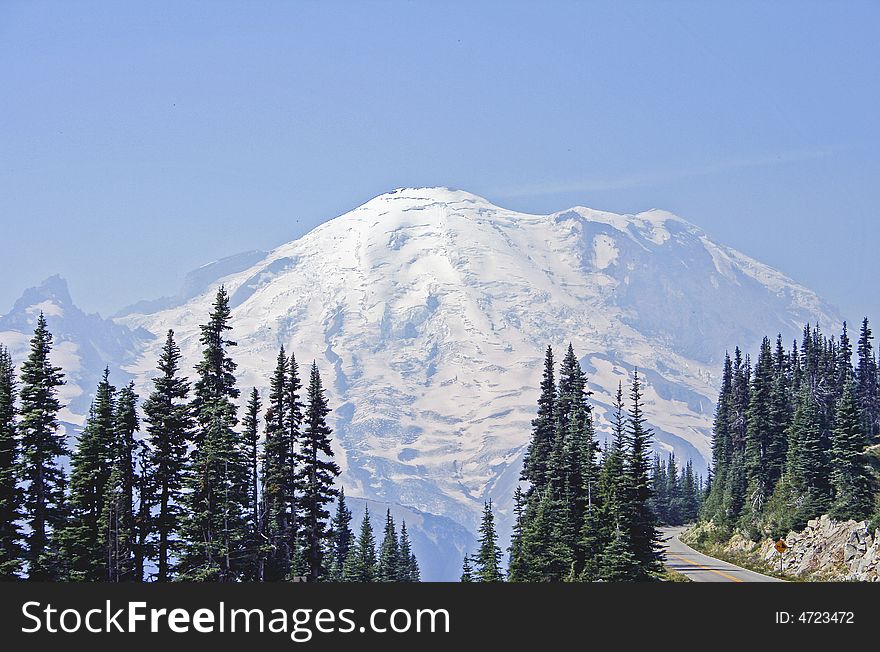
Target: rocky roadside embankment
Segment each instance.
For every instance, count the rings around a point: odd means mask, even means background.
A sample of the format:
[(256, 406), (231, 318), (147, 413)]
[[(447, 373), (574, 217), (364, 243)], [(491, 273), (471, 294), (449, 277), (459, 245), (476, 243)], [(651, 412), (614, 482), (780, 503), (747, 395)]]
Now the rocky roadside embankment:
[[(782, 569), (784, 574), (810, 581), (880, 581), (880, 529), (870, 532), (869, 521), (834, 522), (827, 514), (817, 519), (810, 520), (804, 530), (790, 533), (784, 538), (788, 548), (783, 556)], [(779, 569), (779, 557), (774, 546), (776, 542), (770, 538), (755, 542), (738, 532), (724, 544), (706, 544), (712, 537), (713, 525), (703, 523), (694, 527), (681, 537), (684, 542), (702, 549), (710, 548), (737, 558), (750, 558), (761, 564), (774, 569)]]

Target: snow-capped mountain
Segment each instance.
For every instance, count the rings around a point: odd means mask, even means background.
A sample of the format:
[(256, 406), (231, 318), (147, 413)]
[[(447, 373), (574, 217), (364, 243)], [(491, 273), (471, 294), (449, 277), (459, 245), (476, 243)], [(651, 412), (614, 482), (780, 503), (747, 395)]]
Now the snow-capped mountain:
[[(279, 344), (293, 351), (302, 366), (318, 361), (334, 412), (336, 446), (347, 494), (443, 517), (473, 532), (483, 500), (492, 498), (501, 512), (502, 529), (529, 435), (546, 345), (551, 344), (560, 358), (571, 341), (587, 372), (600, 431), (619, 380), (626, 384), (637, 366), (646, 381), (646, 414), (657, 435), (658, 446), (704, 467), (723, 351), (737, 343), (754, 348), (762, 335), (781, 332), (790, 342), (806, 321), (818, 321), (828, 330), (841, 323), (836, 311), (812, 292), (773, 269), (716, 242), (693, 224), (660, 210), (625, 216), (578, 207), (549, 215), (529, 215), (500, 208), (473, 194), (441, 188), (400, 189), (379, 197), (266, 254), (255, 252), (207, 267), (178, 298), (138, 304), (105, 325), (126, 354), (92, 364), (81, 359), (79, 373), (98, 373), (105, 363), (122, 367), (146, 393), (166, 329), (174, 327), (187, 367), (195, 364), (199, 356), (198, 325), (205, 320), (219, 283), (230, 291), (240, 386), (266, 389)], [(0, 323), (0, 330), (28, 333), (24, 326), (40, 302), (20, 302)], [(434, 530), (434, 542), (459, 560), (469, 536), (459, 533), (452, 544)], [(94, 330), (69, 340), (94, 342)]]

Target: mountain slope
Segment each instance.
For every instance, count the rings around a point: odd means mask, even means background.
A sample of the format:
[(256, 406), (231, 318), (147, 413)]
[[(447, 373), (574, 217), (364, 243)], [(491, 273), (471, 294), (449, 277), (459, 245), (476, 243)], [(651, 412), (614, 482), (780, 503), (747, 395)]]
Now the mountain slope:
[[(244, 271), (230, 274), (182, 305), (150, 314), (128, 314), (119, 322), (157, 335), (173, 324), (188, 364), (196, 363), (199, 325), (207, 313), (218, 282), (225, 284), (231, 295), (241, 384), (264, 389), (280, 343), (293, 350), (304, 364), (316, 358), (327, 379), (347, 492), (448, 516), (473, 529), (482, 500), (492, 497), (505, 511), (527, 439), (546, 344), (560, 352), (571, 340), (588, 372), (600, 423), (619, 379), (626, 382), (635, 366), (645, 371), (647, 413), (663, 447), (705, 465), (720, 355), (734, 342), (754, 346), (761, 334), (781, 332), (790, 339), (808, 319), (835, 329), (839, 321), (834, 310), (815, 295), (774, 270), (712, 240), (698, 228), (662, 210), (624, 216), (579, 207), (546, 216), (510, 212), (469, 193), (439, 188), (399, 190), (385, 194), (273, 251)], [(155, 363), (160, 340), (153, 340), (129, 371), (145, 383)]]

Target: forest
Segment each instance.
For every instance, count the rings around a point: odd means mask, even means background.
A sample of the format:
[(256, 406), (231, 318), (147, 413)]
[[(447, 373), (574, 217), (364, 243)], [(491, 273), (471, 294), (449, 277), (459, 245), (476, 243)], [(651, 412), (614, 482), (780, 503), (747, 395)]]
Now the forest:
[(236, 364), (231, 356), (229, 297), (221, 286), (201, 332), (202, 353), (193, 383), (180, 372), (181, 353), (169, 329), (149, 396), (140, 404), (133, 382), (116, 389), (106, 370), (73, 451), (59, 422), (58, 388), (65, 384), (63, 370), (51, 364), (52, 337), (43, 313), (39, 315), (28, 355), (18, 375), (8, 350), (0, 345), (0, 580), (127, 582), (165, 581), (282, 581), (419, 582), (419, 567), (404, 521), (398, 531), (389, 509), (378, 545), (368, 509), (355, 538), (343, 488), (335, 486), (340, 471), (333, 459), (328, 405), (317, 364), (311, 365), (305, 387), (294, 354), (279, 350), (265, 410), (256, 387), (250, 391), (241, 420), (237, 408)]

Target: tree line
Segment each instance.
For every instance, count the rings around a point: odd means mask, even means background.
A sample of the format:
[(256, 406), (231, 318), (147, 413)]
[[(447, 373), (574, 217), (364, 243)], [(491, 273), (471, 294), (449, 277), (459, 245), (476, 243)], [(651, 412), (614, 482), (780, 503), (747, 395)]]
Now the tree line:
[(501, 566), (502, 554), (497, 544), (491, 501), (485, 504), (477, 553), (464, 558), (461, 581), (557, 582), (562, 581), (644, 581), (656, 579), (661, 567), (657, 527), (659, 522), (654, 507), (651, 449), (652, 434), (644, 416), (641, 383), (637, 369), (634, 373), (629, 394), (629, 409), (625, 406), (622, 383), (618, 388), (611, 416), (612, 439), (600, 450), (595, 430), (586, 377), (570, 344), (560, 367), (558, 383), (552, 347), (547, 347), (537, 411), (521, 475), (522, 484), (514, 492), (514, 521), (506, 578)]
[[(265, 411), (257, 388), (252, 389), (239, 424), (235, 364), (228, 351), (237, 344), (229, 338), (231, 312), (227, 292), (220, 287), (206, 323), (199, 328), (202, 351), (194, 384), (180, 373), (181, 354), (172, 330), (168, 330), (151, 391), (140, 412), (133, 382), (117, 390), (105, 369), (74, 451), (69, 451), (58, 417), (62, 407), (57, 391), (65, 383), (62, 369), (51, 364), (52, 337), (44, 315), (39, 315), (28, 355), (17, 377), (9, 351), (0, 345), (0, 579), (103, 581), (368, 581), (419, 581), (419, 569), (404, 522), (398, 534), (389, 510), (383, 539), (377, 554), (368, 510), (356, 541), (343, 491), (334, 485), (340, 472), (331, 447), (332, 431), (325, 420), (330, 411), (316, 363), (311, 364), (304, 393), (298, 362), (281, 347), (271, 379)], [(61, 459), (70, 456), (70, 473), (66, 473)]]
[(880, 377), (872, 342), (873, 336), (867, 317), (862, 323), (854, 354), (845, 322), (840, 337), (826, 337), (817, 326), (805, 325), (800, 343), (787, 348), (779, 335), (774, 346), (768, 336), (763, 339), (755, 365), (739, 348), (725, 358), (713, 429), (712, 466), (701, 515), (728, 532), (740, 527), (754, 537), (770, 535), (776, 537), (804, 527), (807, 521), (826, 513), (837, 519), (864, 519), (880, 514), (877, 480), (872, 473), (866, 450), (880, 436)]

